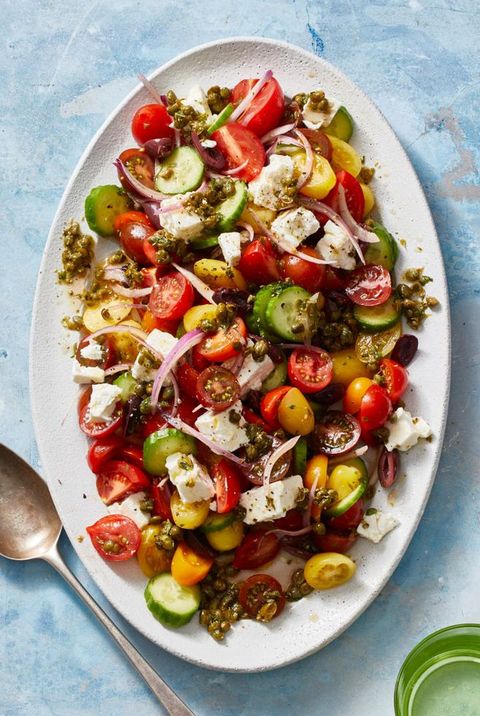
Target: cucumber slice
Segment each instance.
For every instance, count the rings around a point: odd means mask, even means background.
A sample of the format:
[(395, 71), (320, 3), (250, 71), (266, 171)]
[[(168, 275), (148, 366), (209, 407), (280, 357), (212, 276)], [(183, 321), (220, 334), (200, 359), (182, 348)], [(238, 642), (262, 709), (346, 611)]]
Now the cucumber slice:
[(147, 606), (156, 619), (166, 626), (173, 627), (179, 627), (188, 623), (199, 608), (201, 595), (200, 588), (196, 585), (189, 587), (179, 585), (169, 573), (162, 573), (151, 578), (147, 584), (144, 595)]
[(348, 142), (353, 134), (354, 122), (352, 117), (344, 106), (340, 106), (328, 126), (324, 127), (324, 131), (328, 134), (332, 135), (346, 142)]
[(281, 386), (285, 384), (287, 379), (287, 362), (285, 358), (281, 363), (275, 364), (275, 367), (268, 377), (263, 381), (262, 385), (261, 390), (265, 393), (273, 389)]
[(354, 316), (363, 330), (370, 333), (374, 333), (388, 329), (395, 325), (400, 320), (400, 314), (395, 307), (393, 298), (380, 305), (369, 307), (355, 305), (354, 310)]
[(207, 132), (210, 135), (215, 131), (225, 124), (228, 120), (234, 109), (234, 105), (232, 103), (228, 103), (224, 108), (217, 116), (213, 123), (208, 127)]
[(303, 476), (306, 470), (307, 456), (307, 442), (306, 437), (302, 436), (297, 442), (293, 449), (294, 465), (295, 473)]
[(165, 462), (168, 456), (178, 452), (186, 454), (196, 454), (196, 444), (195, 439), (179, 430), (171, 428), (165, 428), (149, 435), (144, 442), (143, 450), (144, 466), (146, 471), (153, 475), (163, 475), (167, 473)]
[(365, 260), (367, 264), (381, 265), (389, 271), (393, 270), (396, 261), (398, 257), (398, 247), (397, 243), (391, 234), (379, 223), (375, 223), (373, 227), (374, 232), (380, 240), (376, 243), (369, 244), (364, 253)]
[(230, 511), (232, 512), (222, 514), (210, 513), (205, 522), (201, 527), (201, 531), (207, 534), (213, 532), (221, 530), (231, 525), (238, 517), (234, 511)]
[(128, 211), (131, 207), (131, 201), (125, 193), (122, 188), (115, 185), (104, 185), (93, 188), (90, 192), (85, 201), (85, 217), (90, 229), (100, 235), (106, 237), (114, 235), (114, 220), (117, 215)]
[(219, 216), (218, 227), (221, 232), (230, 231), (240, 217), (246, 205), (248, 197), (246, 183), (239, 181), (235, 181), (235, 191), (233, 195), (228, 198), (218, 206), (217, 212)]
[(271, 297), (265, 311), (265, 320), (267, 328), (285, 340), (300, 343), (303, 341), (304, 330), (294, 330), (297, 326), (306, 325), (307, 318), (304, 305), (311, 296), (309, 292), (298, 286), (292, 286), (284, 289), (280, 294)]
[(366, 490), (368, 485), (368, 471), (364, 461), (360, 458), (353, 458), (345, 461), (343, 464), (357, 468), (361, 474), (361, 481), (353, 491), (344, 498), (336, 503), (329, 509), (325, 511), (325, 515), (327, 518), (332, 517), (337, 517), (341, 515), (351, 507), (362, 497)]
[(122, 392), (120, 396), (121, 403), (126, 403), (133, 394), (137, 385), (137, 381), (133, 377), (130, 372), (126, 372), (119, 375), (113, 382), (113, 384), (120, 388)]
[(168, 157), (160, 163), (155, 178), (155, 186), (158, 191), (167, 194), (174, 194), (185, 193), (197, 189), (201, 184), (203, 179), (205, 166), (198, 153), (194, 148), (187, 146), (183, 146), (175, 148)]
[(214, 247), (218, 245), (218, 237), (214, 236), (209, 237), (194, 239), (190, 242), (190, 247), (194, 250), (202, 250)]
[(253, 309), (253, 321), (256, 328), (255, 332), (264, 337), (270, 340), (277, 340), (275, 335), (272, 335), (266, 326), (266, 319), (265, 315), (268, 304), (271, 298), (281, 293), (286, 288), (286, 284), (282, 282), (275, 282), (262, 287), (256, 294)]

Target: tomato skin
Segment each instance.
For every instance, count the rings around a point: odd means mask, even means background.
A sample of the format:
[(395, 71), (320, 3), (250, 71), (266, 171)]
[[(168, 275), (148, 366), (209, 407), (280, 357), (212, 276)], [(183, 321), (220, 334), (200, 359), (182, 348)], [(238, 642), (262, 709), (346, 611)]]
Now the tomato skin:
[(314, 351), (306, 349), (297, 349), (293, 351), (288, 360), (288, 375), (292, 385), (300, 389), (302, 393), (308, 394), (317, 392), (323, 389), (331, 382), (333, 375), (333, 363), (327, 351)]
[(408, 385), (408, 379), (409, 375), (407, 369), (403, 366), (395, 361), (387, 358), (385, 358), (380, 361), (380, 370), (383, 377), (384, 377), (386, 390), (393, 403), (397, 403), (405, 392)]
[(191, 586), (198, 583), (205, 578), (213, 564), (214, 560), (204, 555), (201, 555), (191, 549), (186, 543), (182, 542), (177, 546), (171, 564), (171, 571), (173, 577), (177, 583), (183, 586)]
[(142, 318), (142, 328), (148, 333), (155, 329), (158, 329), (164, 332), (167, 332), (175, 335), (178, 325), (178, 321), (170, 321), (165, 319), (161, 319), (156, 317), (147, 309), (144, 314)]
[(88, 437), (93, 438), (107, 437), (113, 433), (122, 425), (124, 416), (123, 407), (120, 402), (117, 404), (111, 420), (107, 423), (95, 422), (89, 419), (88, 412), (88, 408), (91, 392), (91, 388), (87, 388), (80, 397), (78, 407), (79, 427)]
[(149, 417), (146, 421), (141, 424), (140, 432), (141, 436), (144, 440), (152, 433), (162, 429), (167, 426), (167, 422), (161, 414), (157, 412)]
[(153, 482), (151, 491), (153, 502), (153, 515), (159, 516), (163, 519), (173, 522), (173, 518), (170, 506), (171, 492), (168, 482), (160, 486), (160, 481), (157, 477)]
[(179, 385), (181, 391), (185, 393), (194, 400), (197, 398), (197, 383), (200, 373), (192, 366), (186, 362), (177, 367), (176, 375)]
[(260, 567), (273, 560), (280, 550), (280, 542), (277, 536), (272, 533), (268, 534), (258, 530), (249, 532), (245, 537), (240, 545), (236, 550), (233, 562), (234, 567), (240, 569), (255, 569)]
[(247, 328), (242, 318), (236, 317), (234, 321), (227, 330), (221, 328), (214, 333), (204, 338), (202, 342), (198, 344), (198, 354), (203, 358), (213, 362), (222, 362), (237, 356), (239, 351), (234, 347), (239, 342), (243, 344), (247, 336)]
[(294, 508), (286, 513), (284, 517), (274, 520), (275, 529), (280, 529), (292, 531), (300, 530), (303, 525), (303, 517), (302, 512)]
[[(290, 278), (294, 284), (301, 286), (311, 293), (315, 293), (321, 289), (325, 278), (326, 266), (311, 263), (297, 256), (285, 253), (280, 262), (283, 278)], [(317, 252), (312, 247), (302, 247), (302, 252), (318, 258)]]
[(358, 377), (351, 381), (348, 386), (343, 399), (343, 408), (345, 412), (354, 415), (359, 411), (363, 397), (370, 386), (374, 384), (374, 381), (366, 377)]
[(150, 488), (151, 484), (146, 473), (138, 467), (124, 460), (113, 459), (104, 464), (97, 476), (96, 482), (98, 494), (102, 500), (107, 506), (122, 500), (129, 495), (142, 490)]
[[(110, 561), (124, 561), (134, 556), (139, 548), (141, 540), (141, 534), (140, 530), (133, 520), (123, 515), (109, 515), (100, 519), (95, 523), (87, 527), (86, 530), (90, 537), (93, 546), (103, 559)], [(109, 551), (104, 549), (104, 545), (108, 542), (112, 542), (117, 546), (118, 552)]]
[[(132, 148), (123, 151), (120, 155), (119, 160), (125, 165), (127, 169), (136, 179), (149, 188), (154, 188), (154, 183), (153, 179), (154, 173), (154, 165), (153, 161), (147, 153), (142, 149)], [(120, 183), (124, 184), (124, 177), (118, 172)]]
[(123, 224), (118, 233), (121, 246), (125, 254), (142, 265), (146, 265), (150, 262), (145, 254), (144, 248), (146, 239), (153, 234), (155, 230), (153, 227), (142, 222), (132, 222)]
[(227, 369), (221, 366), (215, 366), (211, 365), (198, 375), (196, 391), (198, 399), (205, 407), (215, 411), (221, 411), (225, 410), (235, 403), (240, 395), (240, 385), (235, 375)]
[(365, 501), (361, 498), (348, 509), (348, 510), (338, 517), (334, 517), (328, 521), (328, 530), (341, 531), (339, 532), (355, 529), (361, 523), (365, 510)]
[(81, 354), (82, 349), (89, 345), (88, 335), (86, 336), (79, 342), (76, 353), (76, 359), (81, 365), (101, 367), (105, 370), (113, 365), (117, 362), (116, 353), (115, 342), (112, 336), (106, 335), (102, 344), (103, 348), (103, 358), (100, 360), (85, 359)]
[(140, 446), (130, 443), (124, 442), (118, 453), (119, 458), (125, 460), (131, 464), (143, 470), (144, 469), (143, 456), (143, 450)]
[(355, 542), (356, 542), (357, 536), (354, 530), (342, 534), (335, 532), (331, 532), (327, 531), (325, 535), (319, 535), (315, 534), (313, 538), (316, 545), (320, 550), (322, 552), (333, 552), (343, 554), (349, 551)]
[[(322, 201), (339, 213), (339, 187), (342, 186), (344, 190), (347, 206), (353, 218), (357, 222), (361, 222), (364, 213), (365, 205), (365, 198), (360, 184), (356, 178), (345, 170), (341, 170), (336, 173), (337, 180), (336, 185)], [(328, 221), (328, 217), (324, 214), (316, 213), (317, 218), (323, 225)]]
[(276, 612), (266, 620), (268, 621), (278, 616), (282, 611), (285, 605), (285, 597), (280, 583), (274, 578), (269, 575), (263, 574), (254, 574), (242, 583), (239, 594), (239, 601), (243, 608), (252, 619), (259, 619), (258, 614), (262, 606), (265, 602), (262, 595), (266, 592), (276, 592), (280, 595), (276, 600)]
[(278, 412), (279, 406), (283, 398), (290, 390), (292, 386), (280, 386), (271, 390), (262, 397), (260, 404), (260, 409), (262, 417), (269, 426), (270, 430), (277, 429), (281, 426), (278, 421)]
[(265, 163), (265, 151), (263, 145), (255, 134), (249, 129), (236, 122), (231, 122), (212, 133), (211, 139), (217, 142), (218, 149), (226, 156), (228, 169), (233, 169), (248, 161), (247, 165), (235, 175), (235, 178), (247, 182), (249, 182), (257, 177), (260, 173)]
[(242, 414), (245, 420), (251, 424), (260, 426), (265, 432), (269, 433), (273, 431), (273, 426), (269, 424), (265, 421), (253, 411), (248, 408), (244, 407), (242, 411)]
[(321, 288), (324, 293), (328, 294), (334, 292), (339, 292), (344, 291), (347, 281), (341, 270), (335, 268), (330, 266), (326, 266), (325, 269), (324, 279)]
[(359, 414), (359, 420), (361, 428), (369, 431), (374, 430), (384, 425), (392, 411), (392, 402), (386, 390), (378, 384), (374, 383), (368, 389), (362, 399)]
[[(244, 113), (240, 117), (239, 122), (244, 126), (254, 132), (257, 136), (261, 137), (279, 124), (284, 111), (284, 95), (281, 87), (275, 78), (270, 78), (265, 84)], [(232, 94), (232, 100), (234, 104), (238, 105), (255, 85), (259, 79), (241, 80), (234, 88)]]
[(114, 227), (115, 233), (119, 233), (125, 225), (132, 223), (139, 223), (151, 228), (153, 230), (155, 230), (147, 216), (142, 212), (133, 210), (131, 211), (125, 212), (115, 217), (114, 222)]
[(263, 237), (249, 243), (243, 252), (239, 264), (239, 270), (247, 281), (253, 283), (260, 285), (279, 280), (281, 277), (278, 262), (278, 255), (270, 239)]
[(177, 272), (172, 272), (164, 276), (160, 277), (150, 296), (148, 307), (152, 314), (157, 318), (171, 321), (180, 320), (185, 312), (193, 305), (194, 299), (194, 291), (192, 285), (184, 276)]
[(124, 444), (124, 440), (121, 436), (111, 435), (105, 438), (94, 440), (90, 445), (87, 454), (87, 462), (92, 472), (96, 474), (107, 461), (114, 456), (118, 455), (119, 451)]
[(385, 303), (389, 298), (392, 292), (391, 278), (389, 272), (383, 266), (368, 264), (360, 267), (351, 272), (345, 291), (348, 297), (356, 304), (362, 306), (376, 306)]
[(225, 459), (223, 457), (219, 462), (213, 465), (209, 471), (215, 483), (217, 508), (217, 512), (221, 514), (229, 512), (237, 506), (240, 498), (242, 482), (235, 467)]
[(148, 140), (165, 137), (170, 138), (174, 138), (174, 130), (169, 126), (172, 122), (172, 119), (163, 105), (157, 103), (153, 104), (148, 104), (141, 107), (137, 110), (132, 119), (131, 128), (132, 136), (139, 145), (145, 144)]

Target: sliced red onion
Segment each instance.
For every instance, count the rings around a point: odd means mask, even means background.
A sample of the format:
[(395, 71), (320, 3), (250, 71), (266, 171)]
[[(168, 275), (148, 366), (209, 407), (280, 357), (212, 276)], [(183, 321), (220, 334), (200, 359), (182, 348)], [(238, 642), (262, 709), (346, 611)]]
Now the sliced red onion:
[(269, 159), (271, 155), (275, 153), (279, 142), (278, 143), (278, 139), (276, 139), (270, 146), (266, 151), (266, 158), (268, 158)]
[(145, 304), (141, 303), (134, 303), (120, 302), (118, 303), (109, 305), (107, 310), (124, 307), (129, 306), (131, 310), (136, 309), (141, 309), (145, 310), (149, 307)]
[(242, 163), (238, 166), (230, 169), (225, 170), (221, 173), (225, 176), (234, 176), (238, 174), (244, 169), (248, 166), (249, 160), (247, 159)]
[(310, 523), (313, 506), (315, 494), (318, 482), (318, 475), (314, 481), (309, 492), (309, 497), (308, 501), (307, 508), (304, 513), (303, 518), (303, 522), (304, 528), (311, 524)]
[(252, 241), (253, 240), (255, 235), (254, 230), (251, 224), (247, 222), (242, 221), (238, 221), (236, 226), (239, 226), (247, 231), (248, 235), (248, 241)]
[(132, 326), (112, 325), (99, 329), (88, 336), (86, 340), (90, 343), (93, 340), (100, 336), (117, 332), (118, 333), (128, 333), (138, 340), (145, 342), (147, 337), (147, 333), (142, 330)]
[(183, 210), (183, 202), (179, 200), (174, 202), (169, 203), (168, 206), (163, 206), (164, 202), (163, 201), (158, 210), (160, 221), (162, 215), (176, 211)]
[(213, 169), (222, 170), (226, 163), (226, 158), (218, 148), (219, 147), (207, 148), (203, 146), (197, 133), (192, 130), (191, 137), (193, 146), (195, 147), (205, 165)]
[(173, 127), (175, 142), (175, 147), (180, 147), (182, 143), (181, 133), (180, 130), (175, 127)]
[(351, 213), (348, 207), (343, 186), (339, 183), (338, 188), (338, 194), (340, 214), (348, 227), (358, 240), (367, 243), (375, 243), (379, 242), (379, 237), (373, 232), (369, 231), (356, 222)]
[(298, 198), (301, 204), (312, 211), (324, 214), (342, 229), (349, 238), (357, 253), (362, 263), (365, 264), (365, 259), (360, 246), (352, 232), (345, 222), (340, 216), (339, 214), (326, 204), (320, 201), (311, 199), (304, 197)]
[(266, 462), (263, 477), (263, 485), (268, 485), (270, 482), (270, 478), (272, 470), (275, 464), (282, 456), (282, 455), (290, 450), (295, 446), (301, 436), (297, 435), (284, 442), (275, 450), (271, 454)]
[(171, 416), (175, 418), (178, 412), (179, 405), (180, 401), (180, 393), (178, 381), (173, 373), (171, 373), (170, 377), (172, 384), (174, 393), (173, 400), (173, 404), (171, 410)]
[(131, 368), (133, 364), (131, 363), (119, 363), (117, 364), (112, 366), (105, 370), (105, 376), (113, 375), (119, 372), (127, 371)]
[(146, 296), (150, 294), (153, 290), (153, 286), (142, 288), (133, 289), (131, 288), (127, 288), (117, 283), (112, 285), (113, 291), (117, 294), (122, 296), (134, 298), (138, 298)]
[(132, 194), (133, 198), (157, 202), (167, 198), (167, 195), (161, 193), (149, 188), (144, 185), (132, 175), (124, 164), (119, 158), (113, 163), (124, 180), (123, 185), (126, 191)]
[(161, 228), (160, 214), (161, 214), (160, 210), (161, 206), (159, 201), (153, 201), (151, 202), (143, 202), (143, 208), (148, 218), (154, 227), (158, 229)]
[(233, 375), (237, 375), (239, 372), (244, 362), (245, 356), (245, 352), (241, 351), (238, 355), (231, 359), (231, 364), (228, 368)]
[(199, 404), (194, 408), (192, 410), (192, 414), (196, 413), (203, 409), (205, 409), (205, 406), (201, 404)]
[(292, 130), (296, 127), (296, 122), (291, 122), (293, 123), (286, 124), (271, 130), (261, 137), (260, 141), (265, 144), (277, 138), (281, 135), (286, 134)]
[(312, 529), (312, 525), (308, 525), (298, 530), (274, 529), (267, 531), (265, 535), (271, 534), (275, 534), (279, 537), (285, 536), (292, 537), (297, 537), (302, 536), (309, 533)]
[(170, 415), (166, 414), (162, 414), (166, 421), (178, 429), (195, 438), (204, 444), (215, 454), (221, 455), (231, 461), (241, 466), (245, 466), (245, 461), (232, 453), (224, 449), (197, 430), (186, 423), (179, 418), (172, 418)]
[(126, 280), (124, 271), (120, 267), (108, 266), (104, 268), (103, 275), (104, 279), (108, 281), (123, 282)]
[(365, 445), (342, 455), (337, 458), (329, 459), (329, 467), (337, 464), (343, 464), (346, 460), (362, 456), (368, 451), (369, 447)]
[(157, 372), (153, 384), (151, 398), (151, 405), (155, 407), (157, 405), (160, 391), (166, 378), (181, 357), (189, 350), (203, 339), (204, 333), (199, 329), (195, 329), (186, 333), (167, 354), (163, 359), (162, 363)]
[(320, 265), (336, 265), (336, 262), (328, 261), (310, 255), (281, 242), (277, 238), (276, 241), (280, 247), (287, 253), (296, 256), (309, 263)]
[(282, 135), (277, 138), (277, 139), (279, 143), (284, 143), (303, 148), (304, 145), (298, 140), (294, 138), (289, 135)]
[[(273, 76), (272, 70), (268, 70), (264, 75), (252, 88), (232, 113), (228, 121), (233, 122), (237, 121), (246, 110), (263, 87)], [(239, 120), (241, 125), (241, 120)]]
[(299, 177), (297, 183), (297, 189), (301, 188), (307, 183), (309, 179), (313, 169), (314, 159), (314, 153), (310, 143), (306, 137), (298, 130), (295, 129), (294, 132), (295, 135), (304, 148), (306, 153), (305, 164), (304, 168)]
[(157, 160), (163, 159), (170, 154), (173, 148), (173, 142), (172, 138), (166, 137), (161, 138), (157, 138), (149, 140), (143, 145), (145, 151), (152, 159)]
[(192, 285), (205, 300), (212, 304), (216, 304), (213, 298), (214, 291), (206, 284), (192, 272), (188, 270), (176, 263), (172, 263), (176, 270), (184, 276)]
[(165, 105), (166, 104), (162, 99), (162, 97), (156, 89), (151, 81), (146, 78), (144, 74), (139, 74), (138, 77), (141, 82), (144, 86), (147, 91), (155, 102), (159, 104)]

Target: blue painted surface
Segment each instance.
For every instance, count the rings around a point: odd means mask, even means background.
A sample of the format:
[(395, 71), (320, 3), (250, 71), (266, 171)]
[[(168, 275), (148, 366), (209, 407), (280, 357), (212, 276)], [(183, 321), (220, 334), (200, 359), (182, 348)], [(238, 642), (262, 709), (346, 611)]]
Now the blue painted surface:
[[(401, 564), (380, 597), (344, 635), (320, 653), (291, 667), (265, 674), (239, 676), (207, 672), (164, 653), (137, 634), (112, 610), (95, 588), (66, 541), (60, 545), (71, 567), (151, 662), (199, 715), (280, 715), (386, 716), (392, 712), (393, 683), (405, 654), (422, 636), (445, 624), (479, 620), (478, 579), (480, 564), (480, 452), (478, 447), (480, 338), (478, 329), (480, 274), (478, 235), (480, 227), (479, 132), (478, 3), (474, 0), (418, 0), (396, 1), (293, 0), (259, 3), (210, 0), (161, 0), (67, 3), (56, 0), (7, 0), (2, 3), (2, 35), (0, 119), (3, 158), (0, 179), (0, 223), (4, 248), (0, 265), (0, 439), (38, 467), (28, 402), (27, 363), (28, 334), (35, 279), (48, 229), (61, 193), (86, 143), (109, 112), (135, 83), (137, 72), (149, 72), (184, 49), (222, 36), (251, 34), (284, 39), (313, 50), (341, 68), (375, 100), (393, 126), (409, 154), (424, 185), (442, 243), (448, 275), (453, 317), (453, 378), (451, 407), (441, 466), (425, 516)], [(162, 711), (111, 642), (55, 573), (47, 565), (0, 563), (0, 712), (1, 716), (102, 715), (156, 714)]]

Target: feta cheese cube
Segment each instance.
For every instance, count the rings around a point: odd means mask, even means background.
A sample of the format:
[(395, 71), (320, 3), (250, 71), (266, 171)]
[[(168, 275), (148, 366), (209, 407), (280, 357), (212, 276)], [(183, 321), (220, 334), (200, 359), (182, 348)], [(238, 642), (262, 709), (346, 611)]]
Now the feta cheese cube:
[(303, 109), (302, 113), (303, 121), (306, 127), (312, 129), (318, 129), (329, 124), (338, 108), (337, 104), (330, 101), (329, 103), (329, 107), (326, 111), (322, 110), (314, 110), (312, 107), (311, 99), (309, 98)]
[(313, 234), (320, 228), (320, 224), (313, 212), (303, 207), (297, 208), (283, 212), (271, 223), (271, 230), (279, 241), (279, 243), (288, 249), (295, 248), (309, 236)]
[[(178, 339), (169, 333), (161, 331), (158, 329), (154, 329), (147, 335), (146, 343), (164, 357), (174, 348), (178, 341)], [(131, 372), (136, 381), (146, 382), (154, 380), (157, 369), (144, 364), (142, 354), (142, 350), (140, 350), (132, 367)], [(166, 382), (168, 385), (169, 378)]]
[(113, 414), (116, 404), (122, 392), (118, 386), (106, 383), (94, 385), (92, 387), (88, 410), (90, 419), (95, 422), (108, 422)]
[(174, 484), (178, 491), (181, 500), (186, 503), (192, 503), (211, 499), (215, 494), (215, 488), (212, 480), (206, 468), (201, 464), (193, 456), (177, 452), (167, 457), (166, 464), (170, 481)]
[(105, 376), (105, 372), (102, 368), (94, 366), (83, 366), (74, 358), (72, 368), (72, 373), (73, 381), (78, 384), (99, 383), (103, 383)]
[(104, 349), (100, 344), (95, 341), (91, 341), (91, 342), (81, 349), (80, 352), (81, 357), (87, 360), (102, 361), (104, 354)]
[[(160, 214), (160, 219), (162, 227), (176, 238), (188, 241), (197, 237), (203, 230), (203, 221), (196, 213), (182, 208), (165, 213)], [(178, 195), (164, 200), (162, 203), (162, 208), (168, 208), (185, 199), (187, 195)]]
[(259, 176), (249, 183), (249, 190), (252, 195), (255, 204), (274, 210), (278, 210), (292, 203), (292, 199), (285, 194), (285, 187), (293, 181), (294, 163), (290, 156), (282, 155), (272, 154), (268, 165), (263, 168)]
[(141, 530), (149, 521), (149, 515), (148, 515), (140, 509), (140, 503), (146, 499), (146, 492), (137, 492), (126, 498), (121, 502), (114, 503), (108, 507), (110, 513), (123, 515), (133, 520)]
[(400, 524), (399, 521), (390, 514), (383, 513), (380, 509), (374, 513), (369, 515), (364, 515), (362, 522), (358, 525), (357, 530), (358, 534), (366, 538), (375, 543), (380, 542), (382, 538)]
[(287, 511), (295, 507), (296, 503), (296, 499), (300, 489), (303, 488), (303, 481), (301, 475), (294, 475), (283, 480), (272, 483), (268, 485), (255, 488), (243, 493), (240, 498), (240, 504), (246, 511), (244, 522), (251, 525), (256, 523), (278, 519), (284, 516)]
[(389, 451), (396, 449), (400, 451), (408, 451), (411, 447), (415, 446), (420, 438), (428, 438), (431, 434), (431, 430), (428, 424), (420, 417), (412, 417), (410, 413), (403, 408), (399, 406), (384, 426), (389, 430), (389, 438), (385, 445), (386, 449)]
[(335, 223), (330, 220), (324, 226), (325, 234), (317, 244), (316, 250), (321, 257), (325, 260), (334, 263), (339, 268), (347, 270), (353, 270), (356, 265), (355, 250), (347, 234)]
[[(214, 442), (220, 447), (232, 452), (249, 442), (245, 428), (246, 422), (242, 416), (242, 405), (241, 401), (236, 401), (229, 409), (219, 412), (208, 410), (195, 421), (196, 428), (204, 435)], [(241, 415), (239, 423), (235, 423), (230, 420), (230, 413), (232, 410)]]
[(226, 262), (231, 266), (236, 266), (241, 258), (241, 243), (242, 237), (239, 232), (227, 232), (219, 234), (218, 238), (218, 242)]
[(200, 114), (205, 114), (208, 121), (212, 118), (212, 113), (209, 106), (206, 94), (202, 88), (198, 85), (193, 85), (189, 91), (184, 101), (185, 104), (191, 107)]
[[(262, 383), (274, 369), (275, 365), (268, 355), (264, 356), (261, 361), (256, 361), (251, 354), (247, 354), (241, 367), (237, 375), (237, 379), (240, 385), (242, 398), (250, 390), (260, 390)], [(249, 344), (253, 345), (250, 340)]]

